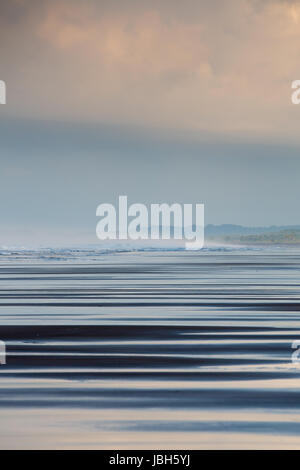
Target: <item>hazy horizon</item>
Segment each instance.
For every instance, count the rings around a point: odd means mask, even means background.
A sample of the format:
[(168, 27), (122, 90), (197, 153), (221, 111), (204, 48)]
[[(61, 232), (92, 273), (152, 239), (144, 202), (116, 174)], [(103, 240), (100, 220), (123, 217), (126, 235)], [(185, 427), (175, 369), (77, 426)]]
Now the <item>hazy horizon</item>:
[(300, 169), (298, 124), (300, 108), (291, 103), (291, 82), (298, 78), (300, 2), (276, 0), (229, 0), (225, 3), (188, 1), (185, 6), (175, 1), (95, 1), (3, 0), (0, 5), (1, 77), (7, 85), (7, 105), (0, 105), (0, 133), (1, 151), (0, 200), (1, 226), (0, 243), (26, 243), (32, 239), (64, 240), (73, 234), (75, 240), (93, 236), (96, 224), (95, 209), (101, 203), (115, 203), (119, 195), (126, 194), (132, 203), (205, 203), (205, 224), (238, 224), (251, 226), (292, 225), (297, 223)]

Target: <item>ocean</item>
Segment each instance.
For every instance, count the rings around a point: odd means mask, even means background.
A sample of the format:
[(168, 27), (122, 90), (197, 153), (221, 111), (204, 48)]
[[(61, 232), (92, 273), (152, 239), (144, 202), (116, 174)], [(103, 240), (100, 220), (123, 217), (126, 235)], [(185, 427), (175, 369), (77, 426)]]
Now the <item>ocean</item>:
[(300, 365), (292, 361), (292, 343), (300, 338), (300, 249), (285, 247), (232, 248), (213, 247), (196, 252), (186, 251), (118, 251), (100, 252), (96, 250), (22, 250), (4, 249), (0, 251), (0, 340), (6, 344), (6, 364), (0, 365), (0, 449), (300, 449)]

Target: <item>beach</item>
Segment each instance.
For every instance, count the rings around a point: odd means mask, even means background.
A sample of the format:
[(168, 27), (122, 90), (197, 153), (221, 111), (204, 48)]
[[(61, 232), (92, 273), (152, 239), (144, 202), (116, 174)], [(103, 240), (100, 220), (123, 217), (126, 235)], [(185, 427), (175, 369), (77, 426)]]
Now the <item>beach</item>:
[(300, 276), (300, 249), (296, 247), (219, 248), (215, 247), (197, 252), (182, 251), (100, 252), (94, 250), (2, 251), (0, 259), (0, 340), (6, 344), (6, 364), (0, 366), (0, 448), (5, 449), (229, 449), (278, 449), (299, 448), (300, 418), (300, 365), (292, 362), (292, 342), (300, 339)]

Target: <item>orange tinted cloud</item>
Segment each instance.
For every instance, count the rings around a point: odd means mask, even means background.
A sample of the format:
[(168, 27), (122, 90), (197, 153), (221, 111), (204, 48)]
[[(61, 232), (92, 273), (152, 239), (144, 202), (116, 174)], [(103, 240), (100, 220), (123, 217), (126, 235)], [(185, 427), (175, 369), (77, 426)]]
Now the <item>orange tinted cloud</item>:
[[(31, 16), (23, 12), (26, 22), (21, 19), (14, 25), (13, 32), (20, 40), (14, 40), (13, 45), (16, 49), (10, 57), (6, 55), (5, 66), (9, 74), (8, 86), (15, 87), (18, 98), (10, 109), (10, 113), (35, 117), (108, 122), (122, 122), (188, 130), (193, 132), (204, 131), (227, 133), (235, 135), (251, 134), (297, 138), (297, 121), (300, 110), (290, 104), (291, 81), (300, 77), (300, 6), (298, 1), (281, 1), (227, 0), (223, 2), (187, 1), (183, 11), (179, 2), (134, 1), (130, 2), (60, 1), (42, 2), (42, 6)], [(20, 11), (22, 2), (15, 4), (15, 11)], [(34, 43), (30, 53), (28, 47)], [(24, 61), (24, 51), (28, 57)]]

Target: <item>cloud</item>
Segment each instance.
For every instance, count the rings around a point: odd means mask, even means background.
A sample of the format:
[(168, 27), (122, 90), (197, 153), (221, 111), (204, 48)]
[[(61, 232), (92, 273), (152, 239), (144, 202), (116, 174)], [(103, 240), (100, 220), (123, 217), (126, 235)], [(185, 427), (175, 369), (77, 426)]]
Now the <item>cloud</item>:
[(2, 0), (0, 10), (1, 15), (2, 72), (7, 83), (10, 99), (6, 111), (8, 115), (43, 119), (74, 120), (88, 122), (128, 123), (189, 131), (195, 134), (205, 131), (236, 136), (251, 135), (268, 138), (297, 139), (300, 108), (290, 104), (291, 82), (300, 77), (300, 5), (299, 1), (266, 0), (186, 1), (154, 1), (39, 0)]

